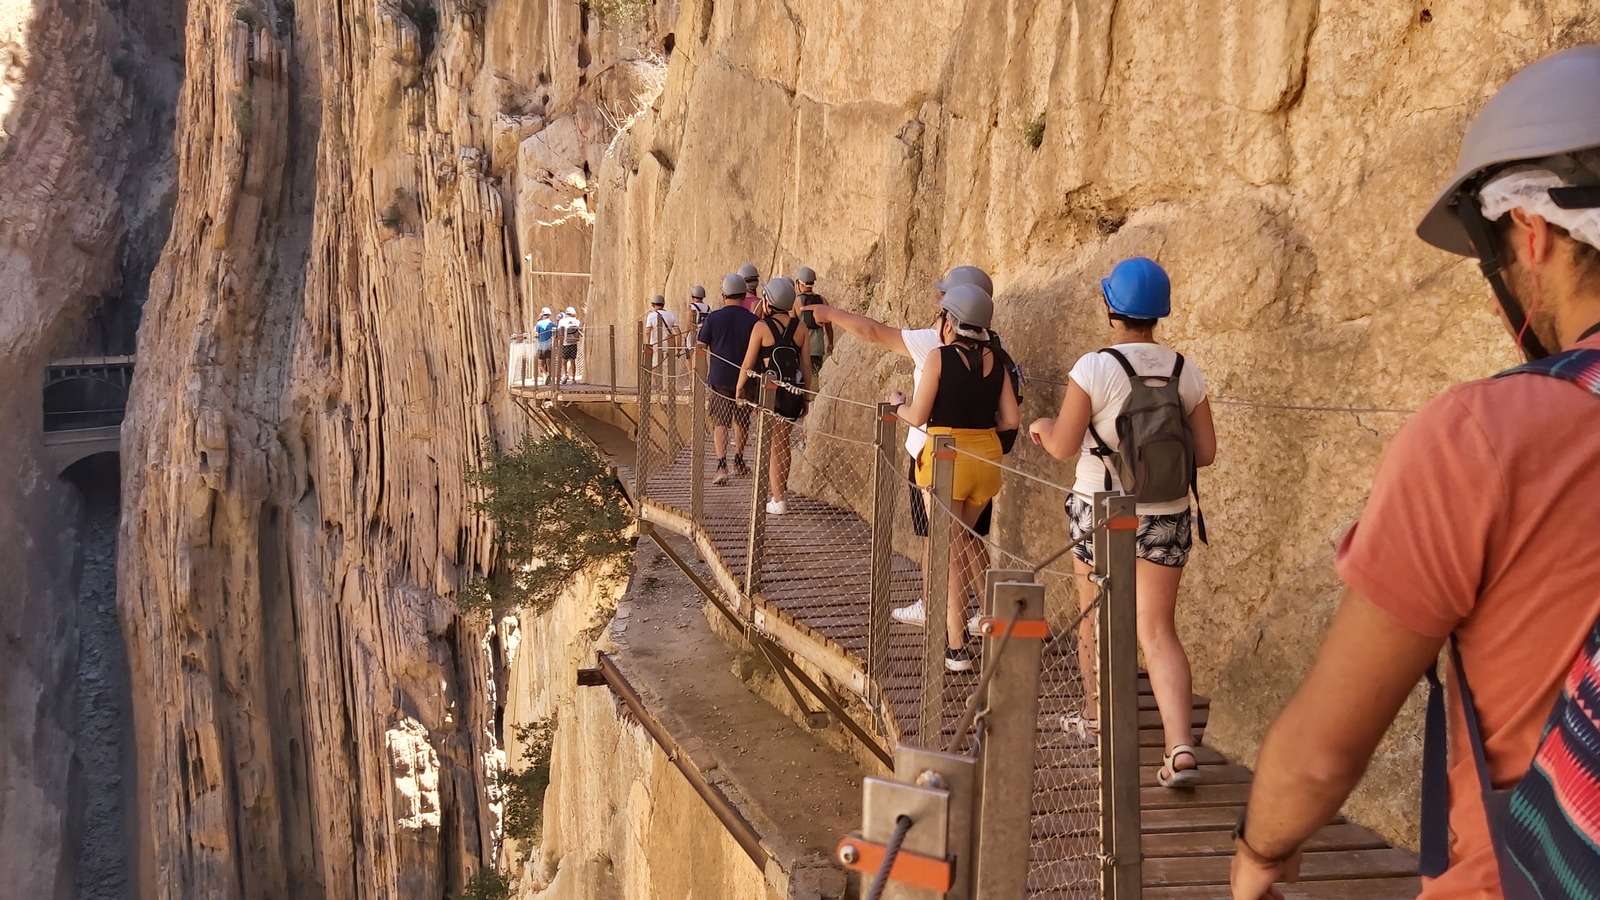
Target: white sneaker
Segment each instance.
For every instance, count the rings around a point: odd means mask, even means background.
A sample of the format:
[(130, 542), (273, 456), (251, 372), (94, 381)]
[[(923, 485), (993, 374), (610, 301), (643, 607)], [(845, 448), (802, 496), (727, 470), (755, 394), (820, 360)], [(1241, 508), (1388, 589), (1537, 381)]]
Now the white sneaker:
[(923, 600), (919, 599), (912, 604), (891, 610), (891, 615), (894, 620), (900, 623), (920, 627), (926, 627), (926, 614)]
[(979, 626), (983, 616), (981, 612), (968, 619), (966, 625), (968, 634), (974, 637), (983, 637), (979, 632)]
[(786, 502), (781, 500), (769, 500), (766, 504), (766, 512), (770, 515), (782, 515), (786, 514)]

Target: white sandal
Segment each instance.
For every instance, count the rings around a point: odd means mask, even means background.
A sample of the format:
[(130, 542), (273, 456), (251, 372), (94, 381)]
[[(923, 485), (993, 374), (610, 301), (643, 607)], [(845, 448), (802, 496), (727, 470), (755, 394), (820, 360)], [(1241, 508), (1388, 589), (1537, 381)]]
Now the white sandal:
[[(1187, 744), (1181, 744), (1172, 748), (1163, 758), (1163, 765), (1157, 776), (1158, 783), (1161, 787), (1169, 789), (1189, 789), (1195, 787), (1200, 780), (1198, 765), (1198, 758), (1193, 748)], [(1175, 768), (1175, 759), (1181, 755), (1188, 755), (1195, 763), (1194, 768), (1180, 769)]]

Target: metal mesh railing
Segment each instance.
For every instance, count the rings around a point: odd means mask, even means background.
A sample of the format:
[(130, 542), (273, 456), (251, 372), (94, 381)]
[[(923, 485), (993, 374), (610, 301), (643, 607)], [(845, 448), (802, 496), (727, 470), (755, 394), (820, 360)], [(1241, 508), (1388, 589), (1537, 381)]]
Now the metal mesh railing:
[(638, 365), (637, 328), (610, 326), (582, 326), (569, 335), (558, 328), (544, 341), (534, 332), (515, 334), (511, 340), (507, 377), (509, 386), (523, 392), (547, 396), (600, 394), (610, 398), (620, 394), (630, 394), (636, 389)]
[[(1028, 560), (974, 526), (975, 512), (951, 502), (958, 471), (996, 464), (938, 435), (927, 489), (911, 486), (902, 426), (888, 406), (810, 392), (805, 416), (792, 423), (774, 413), (781, 387), (774, 381), (756, 382), (755, 400), (736, 398), (706, 383), (709, 353), (691, 348), (686, 334), (653, 344), (637, 328), (612, 358), (633, 384), (592, 385), (637, 393), (636, 498), (695, 532), (733, 582), (721, 585), (751, 629), (773, 642), (833, 644), (861, 675), (825, 669), (840, 690), (852, 691), (874, 721), (854, 730), (883, 758), (896, 741), (977, 753), (987, 729), (979, 679), (998, 643), (986, 637), (970, 671), (946, 672), (947, 617), (972, 630), (984, 612), (991, 627), (1009, 611), (978, 608), (998, 580), (1041, 583), (1049, 635), (1039, 643), (1039, 669), (1027, 881), (1033, 896), (1096, 896), (1115, 867), (1109, 862), (1114, 787), (1126, 804), (1137, 803), (1137, 729), (1137, 697), (1121, 693), (1121, 753), (1133, 742), (1133, 762), (1113, 779), (1101, 779), (1111, 749), (1106, 729), (1108, 692), (1090, 709), (1084, 669), (1094, 670), (1095, 629), (1112, 605), (1094, 603), (1112, 582), (1077, 572), (1066, 546)], [(1000, 462), (1004, 495), (1047, 492), (1064, 502), (1071, 488)], [(1126, 548), (1128, 572), (1121, 582), (1129, 611), (1132, 603), (1131, 538), (1099, 545)], [(926, 511), (926, 540), (910, 510), (919, 500)], [(1125, 650), (1117, 669), (1131, 671), (1136, 655)], [(921, 606), (922, 622), (902, 611)], [(633, 364), (621, 365), (619, 354), (630, 351)], [(978, 712), (969, 730), (963, 711)]]

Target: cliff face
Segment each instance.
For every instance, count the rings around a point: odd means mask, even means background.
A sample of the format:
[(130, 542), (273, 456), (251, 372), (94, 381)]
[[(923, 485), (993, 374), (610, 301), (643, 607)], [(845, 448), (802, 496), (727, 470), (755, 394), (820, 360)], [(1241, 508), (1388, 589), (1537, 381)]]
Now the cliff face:
[[(652, 292), (677, 299), (748, 260), (774, 275), (805, 263), (820, 272), (819, 292), (892, 323), (925, 324), (932, 280), (951, 264), (980, 264), (996, 276), (998, 329), (1035, 378), (1024, 416), (1054, 415), (1071, 362), (1107, 339), (1098, 282), (1121, 257), (1155, 256), (1172, 272), (1177, 313), (1161, 334), (1204, 368), (1222, 442), (1219, 463), (1200, 480), (1213, 541), (1191, 563), (1179, 619), (1202, 691), (1212, 695), (1210, 742), (1249, 761), (1264, 728), (1307, 668), (1339, 593), (1331, 551), (1358, 511), (1381, 447), (1412, 410), (1450, 383), (1492, 372), (1512, 361), (1512, 348), (1487, 311), (1487, 291), (1469, 264), (1426, 248), (1410, 234), (1422, 207), (1448, 172), (1469, 114), (1517, 66), (1554, 48), (1600, 37), (1600, 21), (1580, 2), (1417, 3), (1354, 9), (1304, 2), (1195, 2), (1151, 8), (1060, 0), (839, 5), (795, 0), (779, 4), (684, 3), (666, 89), (601, 172), (590, 321), (632, 321)], [(1420, 718), (1409, 714), (1385, 746), (1352, 811), (1394, 836), (1411, 829)], [(1051, 553), (1062, 529), (1061, 494), (1010, 488), (999, 515), (1007, 543), (1030, 560)], [(908, 384), (905, 369), (846, 339), (826, 376), (828, 388), (862, 400)], [(1071, 469), (1025, 446), (1016, 461), (1067, 485)], [(812, 425), (866, 437), (868, 424), (834, 419), (828, 406)]]
[[(77, 841), (87, 826), (121, 830), (118, 823), (85, 823), (86, 778), (97, 787), (116, 780), (118, 771), (86, 773), (84, 768), (107, 759), (82, 747), (80, 712), (103, 689), (114, 721), (114, 686), (81, 683), (79, 641), (86, 628), (77, 598), (82, 571), (108, 566), (109, 543), (86, 538), (115, 517), (115, 498), (90, 497), (55, 469), (44, 446), (42, 394), (46, 363), (55, 358), (127, 352), (117, 341), (130, 332), (137, 305), (120, 302), (154, 260), (141, 230), (161, 231), (162, 178), (171, 131), (171, 99), (177, 88), (172, 4), (156, 0), (129, 17), (126, 8), (66, 1), (0, 4), (0, 191), (6, 199), (0, 211), (0, 377), (8, 387), (0, 395), (0, 572), (0, 785), (0, 866), (10, 895), (43, 898), (100, 896), (76, 864)], [(117, 629), (109, 597), (97, 596), (90, 605), (112, 636)], [(116, 870), (125, 863), (112, 848), (102, 848)], [(98, 543), (93, 559), (84, 559), (87, 544)]]
[(490, 558), (487, 530), (470, 515), (461, 477), (484, 440), (515, 436), (525, 421), (502, 388), (506, 336), (527, 318), (517, 283), (519, 256), (536, 248), (559, 265), (587, 267), (582, 171), (610, 138), (601, 107), (627, 113), (645, 64), (626, 61), (613, 36), (586, 37), (576, 4), (383, 3), (358, 9), (317, 2), (258, 5), (198, 0), (187, 11), (187, 78), (179, 105), (178, 200), (139, 336), (140, 374), (126, 430), (121, 594), (135, 684), (148, 897), (440, 897), (489, 856), (496, 826), (484, 799), (487, 767), (497, 752), (495, 694), (482, 628), (458, 619), (446, 598)]

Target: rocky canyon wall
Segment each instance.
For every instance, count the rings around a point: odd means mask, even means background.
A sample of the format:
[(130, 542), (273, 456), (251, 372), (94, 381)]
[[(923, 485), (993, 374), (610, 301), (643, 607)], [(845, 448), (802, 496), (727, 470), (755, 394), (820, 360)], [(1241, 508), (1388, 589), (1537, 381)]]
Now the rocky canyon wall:
[[(931, 317), (930, 283), (951, 264), (978, 264), (996, 276), (998, 328), (1034, 377), (1024, 416), (1053, 415), (1071, 362), (1107, 339), (1098, 282), (1121, 257), (1155, 256), (1172, 272), (1176, 314), (1161, 334), (1206, 371), (1221, 443), (1219, 462), (1200, 481), (1212, 538), (1190, 564), (1179, 620), (1202, 691), (1213, 696), (1209, 741), (1249, 762), (1264, 728), (1307, 668), (1339, 593), (1331, 552), (1359, 509), (1380, 449), (1409, 413), (1450, 383), (1490, 373), (1512, 361), (1512, 348), (1487, 310), (1487, 292), (1470, 264), (1425, 247), (1410, 230), (1448, 171), (1468, 116), (1518, 65), (1558, 47), (1600, 39), (1600, 17), (1577, 0), (1352, 4), (1196, 1), (1159, 5), (1057, 0), (936, 0), (926, 3), (706, 3), (683, 3), (665, 90), (601, 169), (589, 320), (634, 321), (657, 291), (675, 299), (750, 260), (766, 274), (815, 267), (821, 294), (890, 322), (921, 325)], [(1362, 820), (1402, 839), (1413, 826), (1419, 720), (1412, 710), (1393, 732), (1351, 809)], [(1061, 494), (1012, 483), (1001, 496), (1002, 540), (1030, 560), (1052, 553), (1062, 531)], [(826, 377), (829, 389), (866, 401), (908, 384), (907, 369), (846, 338)], [(808, 425), (870, 438), (870, 422), (850, 408), (832, 404)], [(1072, 470), (1025, 445), (1014, 462), (1064, 484)]]
[[(0, 649), (0, 866), (8, 895), (40, 898), (99, 897), (123, 883), (129, 861), (120, 853), (120, 798), (98, 796), (119, 782), (120, 722), (117, 697), (127, 687), (114, 662), (121, 657), (108, 576), (116, 509), (115, 462), (93, 461), (102, 477), (79, 478), (58, 472), (44, 445), (42, 392), (46, 366), (52, 359), (129, 352), (139, 289), (163, 234), (174, 95), (182, 60), (175, 4), (154, 0), (130, 15), (125, 3), (19, 2), (0, 3), (0, 191), (6, 199), (0, 214), (0, 380), (0, 504)], [(79, 843), (89, 834), (101, 845), (92, 864), (80, 859)], [(80, 605), (80, 580), (101, 582)], [(97, 747), (86, 746), (86, 731), (98, 728)]]

